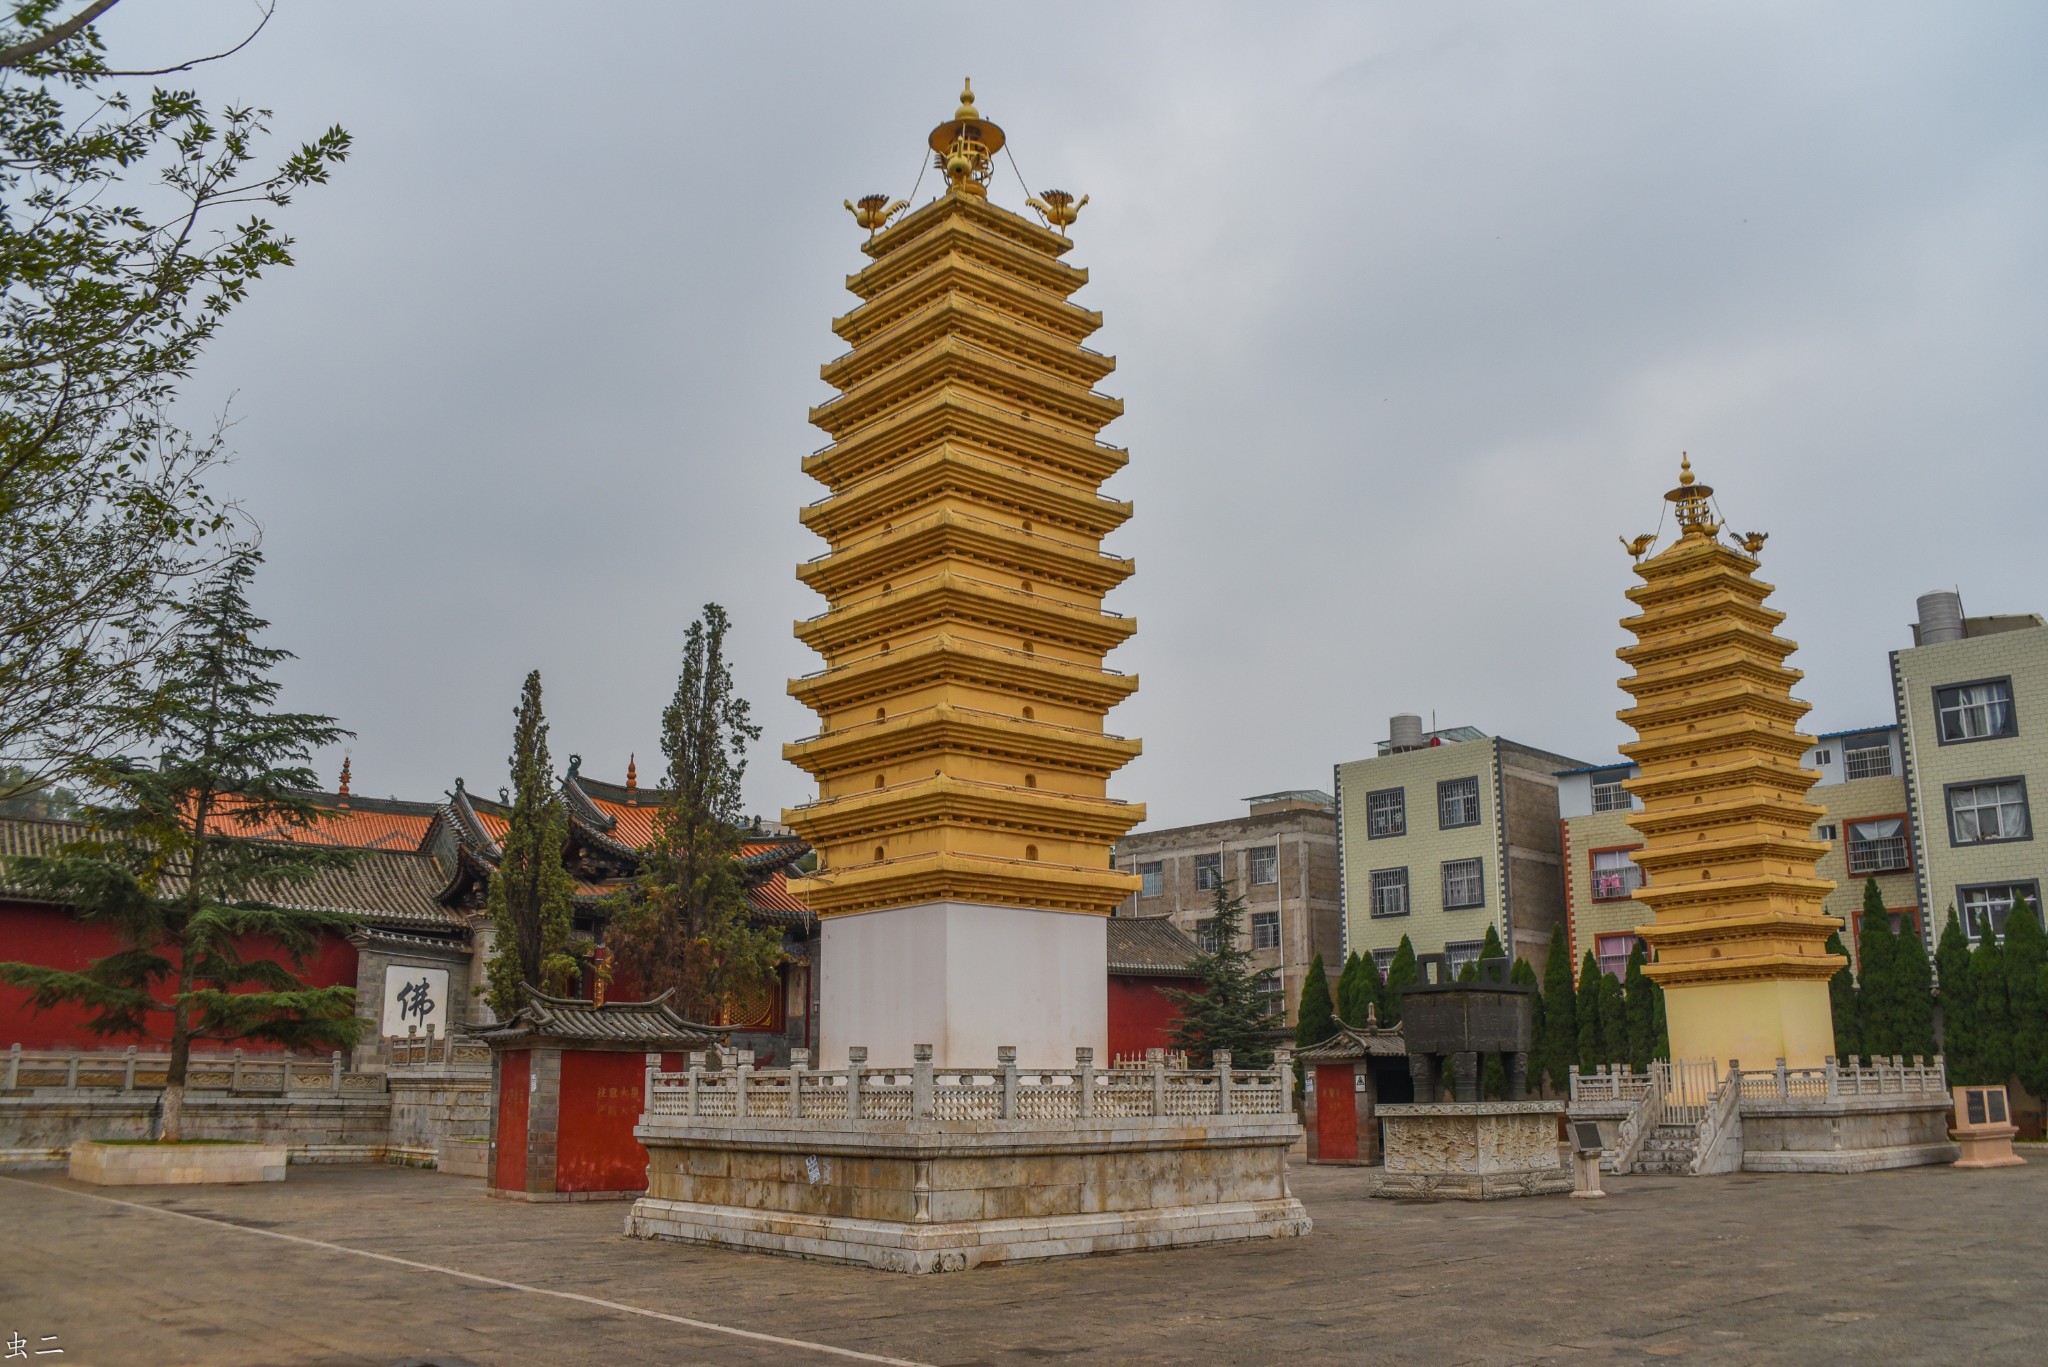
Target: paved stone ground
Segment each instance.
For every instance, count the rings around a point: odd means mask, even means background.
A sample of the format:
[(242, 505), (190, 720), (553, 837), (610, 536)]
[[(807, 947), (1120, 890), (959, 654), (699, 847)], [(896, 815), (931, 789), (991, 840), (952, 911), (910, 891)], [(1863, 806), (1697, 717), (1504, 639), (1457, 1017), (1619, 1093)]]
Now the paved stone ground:
[[(2031, 1167), (1974, 1173), (1937, 1168), (1845, 1177), (1610, 1178), (1611, 1199), (1431, 1204), (1369, 1200), (1370, 1171), (1296, 1167), (1293, 1183), (1317, 1223), (1308, 1239), (913, 1277), (623, 1239), (624, 1204), (532, 1205), (487, 1200), (477, 1181), (399, 1168), (293, 1168), (285, 1184), (207, 1188), (83, 1188), (51, 1172), (0, 1178), (0, 1337), (56, 1335), (70, 1367), (280, 1364), (830, 1364), (869, 1355), (927, 1363), (1495, 1363), (1948, 1361), (2038, 1363), (2048, 1358), (2048, 1155), (2035, 1148)], [(647, 1312), (770, 1336), (746, 1338)]]

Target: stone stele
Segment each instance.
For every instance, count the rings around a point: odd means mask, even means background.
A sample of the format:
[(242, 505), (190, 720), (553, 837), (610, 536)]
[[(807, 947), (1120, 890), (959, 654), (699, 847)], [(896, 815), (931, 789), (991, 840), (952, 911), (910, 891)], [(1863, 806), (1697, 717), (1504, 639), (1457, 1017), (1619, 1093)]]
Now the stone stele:
[(1373, 1194), (1378, 1197), (1481, 1200), (1571, 1192), (1574, 1182), (1558, 1145), (1558, 1120), (1566, 1108), (1559, 1102), (1523, 1101), (1384, 1105), (1377, 1111), (1385, 1127), (1385, 1178)]

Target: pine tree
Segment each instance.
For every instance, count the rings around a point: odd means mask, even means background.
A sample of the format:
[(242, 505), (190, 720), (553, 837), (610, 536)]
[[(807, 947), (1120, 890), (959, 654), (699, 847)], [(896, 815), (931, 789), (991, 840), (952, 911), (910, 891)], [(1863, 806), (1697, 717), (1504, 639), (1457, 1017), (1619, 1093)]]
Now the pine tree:
[(2048, 1096), (2048, 931), (2044, 931), (2038, 907), (2022, 899), (2014, 904), (2007, 916), (2004, 965), (2011, 1024), (2012, 1056), (2011, 1071), (2021, 1085), (2036, 1098)]
[(1859, 1016), (1858, 991), (1852, 967), (1846, 961), (1848, 956), (1838, 930), (1830, 933), (1826, 945), (1826, 952), (1843, 956), (1845, 963), (1828, 982), (1836, 1058), (1847, 1059), (1862, 1052), (1862, 1034)]
[[(171, 622), (169, 643), (147, 692), (125, 699), (118, 731), (141, 737), (157, 755), (153, 763), (125, 757), (89, 759), (79, 766), (100, 800), (88, 809), (88, 834), (53, 856), (10, 859), (10, 878), (23, 889), (115, 931), (125, 947), (75, 972), (25, 963), (0, 963), (0, 980), (27, 990), (34, 1011), (72, 1004), (91, 1012), (86, 1028), (109, 1038), (149, 1033), (154, 1022), (168, 1017), (169, 1060), (162, 1106), (162, 1139), (178, 1143), (193, 1041), (267, 1041), (293, 1048), (350, 1048), (362, 1031), (353, 987), (310, 988), (298, 976), (326, 933), (347, 931), (351, 923), (335, 913), (292, 909), (293, 887), (348, 860), (345, 852), (288, 841), (248, 840), (232, 833), (239, 825), (308, 827), (313, 821), (311, 753), (348, 736), (330, 717), (272, 711), (280, 687), (270, 674), (291, 654), (255, 644), (268, 623), (252, 614), (246, 592), (261, 556), (245, 550), (196, 590)], [(274, 947), (286, 963), (246, 952), (251, 943)]]
[(1623, 984), (1611, 973), (1602, 972), (1600, 976), (1598, 994), (1600, 1017), (1601, 1051), (1605, 1062), (1617, 1065), (1625, 1063), (1629, 1056), (1628, 1015)]
[(1874, 878), (1867, 882), (1858, 930), (1858, 1011), (1863, 1052), (1884, 1058), (1901, 1052), (1900, 1040), (1902, 1033), (1901, 972), (1896, 935), (1892, 932), (1890, 916)]
[(1303, 979), (1298, 998), (1295, 1043), (1301, 1048), (1324, 1042), (1337, 1032), (1337, 1020), (1322, 958), (1318, 952), (1312, 959)]
[(2005, 1084), (2014, 1072), (2014, 1024), (2008, 990), (2005, 951), (1994, 928), (1987, 923), (1982, 926), (1982, 940), (1970, 958), (1970, 991), (1974, 1013), (1972, 1028), (1981, 1079), (1987, 1085)]
[(1568, 944), (1564, 925), (1560, 922), (1554, 928), (1546, 958), (1543, 980), (1542, 1001), (1544, 1032), (1539, 1044), (1542, 1075), (1549, 1090), (1563, 1095), (1569, 1086), (1569, 1067), (1578, 1057), (1576, 1006)]
[(1368, 1008), (1377, 1009), (1381, 986), (1375, 961), (1370, 957), (1354, 951), (1347, 961), (1340, 977), (1336, 997), (1336, 1013), (1343, 1022), (1357, 1028), (1365, 1028), (1369, 1014)]
[(1643, 972), (1647, 959), (1647, 946), (1639, 938), (1629, 957), (1624, 985), (1627, 1019), (1625, 1058), (1631, 1071), (1645, 1072), (1656, 1051), (1655, 985)]
[(1984, 1084), (1990, 1081), (1982, 1075), (1981, 1051), (1977, 1037), (1977, 1009), (1974, 1001), (1969, 944), (1953, 906), (1949, 908), (1935, 954), (1942, 1024), (1941, 1049), (1950, 1079), (1957, 1084)]
[(1899, 1053), (1910, 1059), (1917, 1057), (1930, 1060), (1936, 1051), (1934, 1024), (1934, 990), (1933, 971), (1919, 927), (1909, 917), (1895, 939), (1894, 964), (1897, 985), (1896, 1012)]
[(1534, 969), (1526, 959), (1516, 958), (1508, 974), (1511, 983), (1533, 989), (1529, 994), (1532, 1010), (1531, 1047), (1528, 1065), (1527, 1083), (1533, 1094), (1539, 1094), (1543, 1087), (1542, 1047), (1546, 1037), (1545, 1006), (1539, 983)]
[(1479, 957), (1480, 961), (1506, 957), (1506, 951), (1494, 925), (1489, 924), (1486, 928)]
[(1251, 952), (1240, 945), (1245, 908), (1241, 898), (1231, 895), (1228, 883), (1219, 882), (1214, 891), (1211, 925), (1215, 948), (1196, 955), (1189, 967), (1202, 986), (1192, 993), (1166, 988), (1163, 993), (1181, 1009), (1172, 1038), (1176, 1046), (1187, 1051), (1194, 1066), (1212, 1067), (1216, 1050), (1229, 1049), (1235, 1066), (1257, 1068), (1269, 1066), (1272, 1055), (1270, 1040), (1281, 1021), (1265, 1012), (1262, 976), (1251, 969)]
[(1390, 963), (1385, 977), (1381, 1019), (1383, 1026), (1398, 1023), (1400, 1016), (1402, 993), (1420, 980), (1415, 951), (1408, 936), (1404, 934), (1399, 942), (1394, 956)]
[(568, 991), (579, 969), (569, 950), (575, 887), (562, 861), (569, 839), (568, 816), (552, 767), (538, 670), (527, 675), (515, 714), (513, 754), (508, 759), (512, 781), (512, 810), (501, 846), (501, 859), (489, 882), (488, 903), (494, 929), (493, 949), (487, 972), (487, 1002), (498, 1020), (509, 1019), (520, 1007), (530, 986), (558, 995)]
[(1662, 985), (1653, 980), (1651, 984), (1654, 1006), (1654, 1024), (1656, 1043), (1654, 1057), (1668, 1061), (1672, 1058), (1672, 1049), (1669, 1035), (1665, 995)]
[(1587, 950), (1580, 966), (1576, 1005), (1577, 1038), (1575, 1045), (1575, 1055), (1581, 1071), (1589, 1073), (1609, 1059), (1602, 1057), (1603, 1043), (1600, 1004), (1600, 980), (1603, 974), (1592, 951)]
[(751, 723), (749, 702), (737, 695), (723, 648), (731, 623), (721, 606), (709, 603), (686, 633), (683, 672), (662, 720), (662, 747), (668, 762), (661, 800), (637, 881), (613, 900), (612, 943), (619, 971), (634, 978), (647, 995), (674, 988), (680, 1009), (692, 1019), (719, 1023), (748, 1014), (743, 1005), (773, 987), (783, 955), (780, 932), (752, 924), (737, 859), (743, 827), (742, 788), (748, 744), (760, 738), (761, 729)]

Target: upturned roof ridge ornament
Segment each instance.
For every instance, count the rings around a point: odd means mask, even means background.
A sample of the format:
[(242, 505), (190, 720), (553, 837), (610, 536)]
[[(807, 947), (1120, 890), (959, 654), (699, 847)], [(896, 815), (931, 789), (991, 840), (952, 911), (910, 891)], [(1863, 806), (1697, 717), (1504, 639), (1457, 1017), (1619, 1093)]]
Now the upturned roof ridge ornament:
[(1067, 237), (1069, 228), (1074, 224), (1080, 211), (1089, 201), (1089, 195), (1083, 194), (1077, 201), (1071, 193), (1060, 189), (1048, 189), (1026, 199), (1026, 205), (1036, 211), (1047, 226)]

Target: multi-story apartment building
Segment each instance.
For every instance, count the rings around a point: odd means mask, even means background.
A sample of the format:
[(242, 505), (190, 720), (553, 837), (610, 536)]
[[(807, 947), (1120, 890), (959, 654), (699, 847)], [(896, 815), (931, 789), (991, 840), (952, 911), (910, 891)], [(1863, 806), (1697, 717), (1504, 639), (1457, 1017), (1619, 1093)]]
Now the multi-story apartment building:
[(1644, 843), (1626, 819), (1642, 806), (1622, 785), (1637, 772), (1633, 763), (1621, 762), (1612, 765), (1579, 767), (1557, 773), (1567, 932), (1574, 972), (1589, 949), (1603, 969), (1621, 976), (1636, 941), (1635, 928), (1649, 920), (1647, 910), (1632, 897), (1644, 879), (1632, 856)]
[(1113, 867), (1139, 876), (1140, 890), (1117, 907), (1116, 916), (1168, 917), (1206, 948), (1214, 946), (1213, 912), (1215, 889), (1223, 883), (1243, 898), (1248, 912), (1243, 932), (1255, 969), (1263, 973), (1270, 1009), (1293, 1023), (1301, 981), (1313, 956), (1322, 954), (1333, 986), (1342, 961), (1335, 805), (1329, 793), (1298, 790), (1250, 797), (1246, 816), (1175, 828), (1131, 833), (1115, 843)]
[(2048, 791), (2048, 624), (2036, 614), (1965, 618), (1957, 593), (1943, 592), (1920, 597), (1913, 646), (1890, 653), (1894, 698), (1904, 742), (1905, 805), (1913, 848), (1913, 872), (1930, 946), (1952, 906), (1974, 941), (1986, 925), (2001, 929), (2016, 902), (2030, 902), (2038, 916), (2048, 856), (2032, 829), (2031, 793)]
[(1564, 905), (1556, 772), (1579, 761), (1464, 727), (1424, 733), (1418, 716), (1393, 717), (1389, 737), (1372, 757), (1335, 766), (1345, 951), (1369, 952), (1385, 967), (1405, 934), (1417, 952), (1447, 954), (1454, 971), (1479, 953), (1489, 922), (1512, 954), (1538, 966)]

